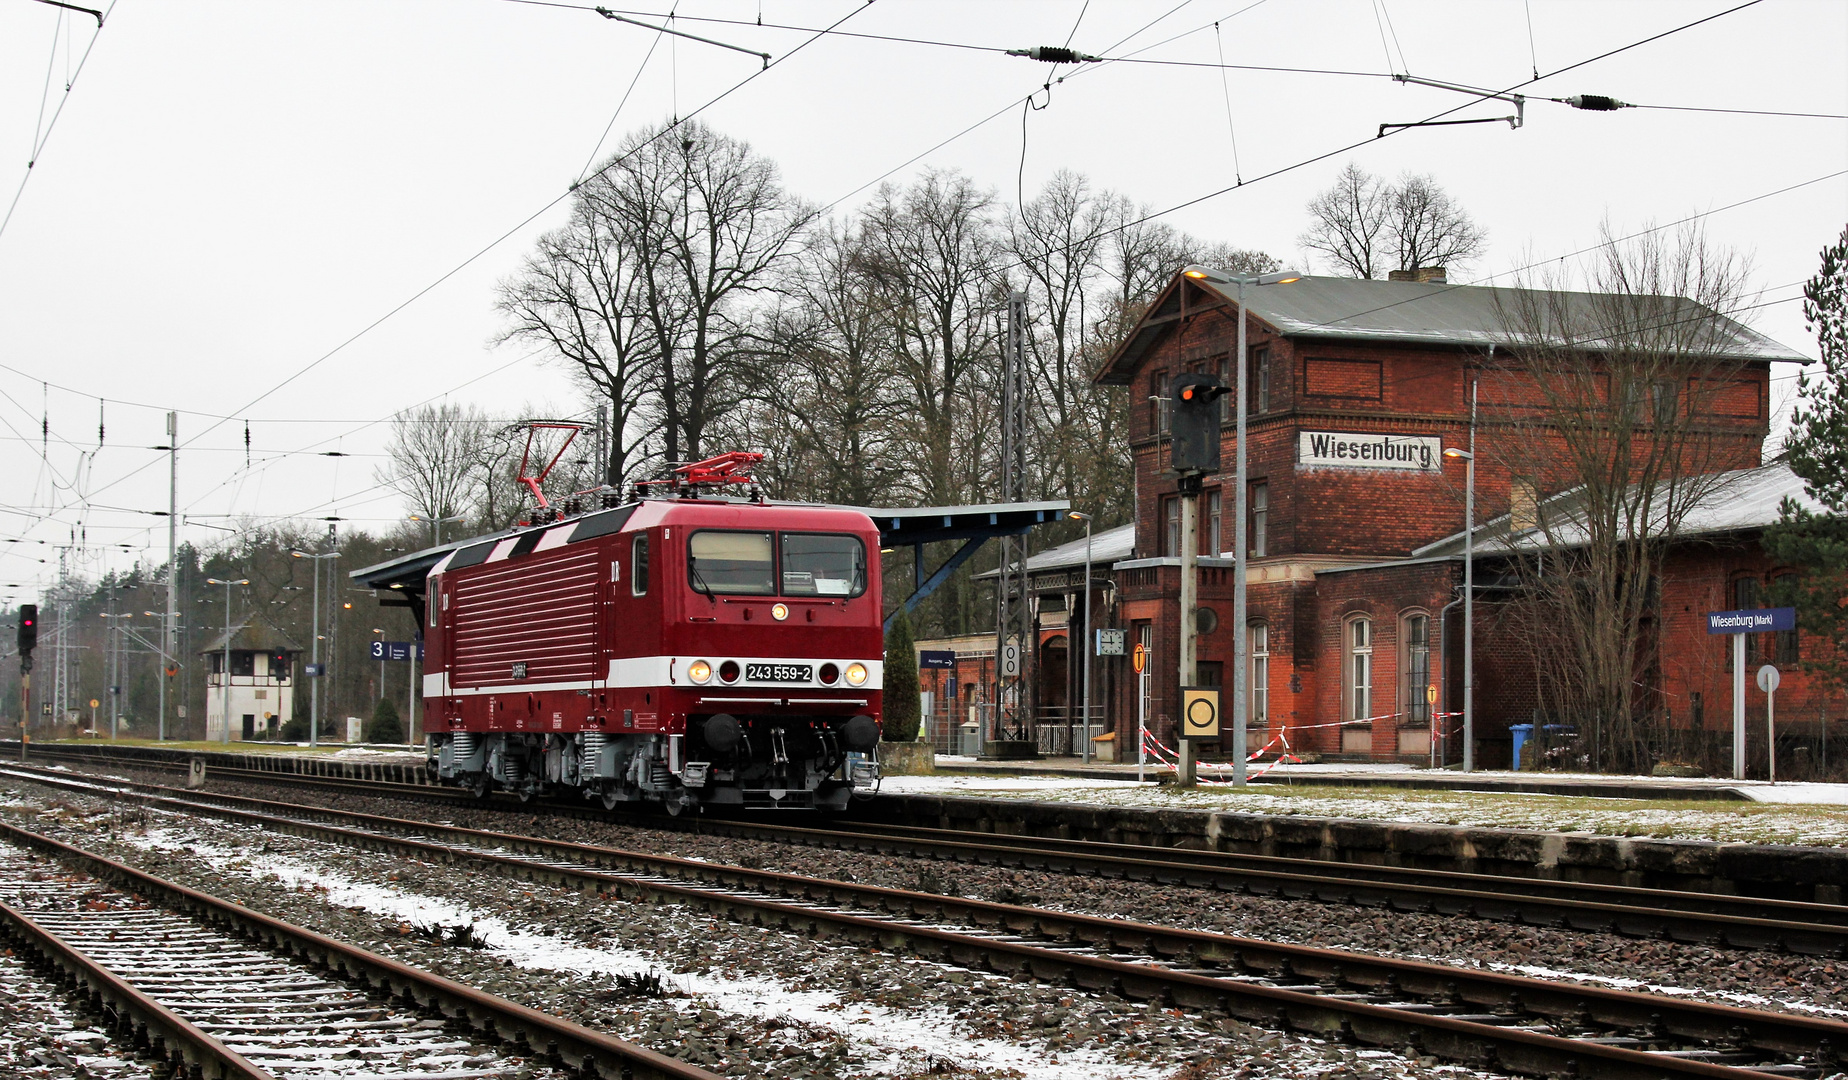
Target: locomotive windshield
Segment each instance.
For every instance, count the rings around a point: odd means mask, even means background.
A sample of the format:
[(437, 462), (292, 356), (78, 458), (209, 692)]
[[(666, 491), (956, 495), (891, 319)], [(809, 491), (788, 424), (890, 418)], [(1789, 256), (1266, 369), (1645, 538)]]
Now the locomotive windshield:
[(688, 578), (692, 590), (709, 595), (777, 595), (779, 553), (781, 569), (781, 596), (850, 598), (862, 594), (867, 586), (865, 544), (856, 536), (839, 534), (781, 533), (779, 545), (769, 532), (700, 530), (689, 538)]
[(864, 543), (852, 535), (787, 533), (781, 534), (783, 596), (853, 597), (862, 593), (866, 586), (866, 561)]
[(772, 534), (768, 532), (742, 532), (702, 530), (690, 536), (688, 566), (690, 583), (696, 591), (711, 594), (773, 595), (776, 591)]

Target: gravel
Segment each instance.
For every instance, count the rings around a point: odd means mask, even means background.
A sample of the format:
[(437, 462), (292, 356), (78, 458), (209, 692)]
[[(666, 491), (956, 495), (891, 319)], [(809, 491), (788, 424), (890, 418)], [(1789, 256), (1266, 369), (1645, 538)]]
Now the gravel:
[[(126, 823), (107, 816), (105, 802), (8, 781), (20, 800), (11, 810), (30, 824), (161, 875), (697, 1064), (724, 1075), (783, 1077), (1117, 1078), (1159, 1080), (1328, 1076), (1347, 1080), (1482, 1075), (1447, 1064), (1255, 1028), (1226, 1017), (1185, 1012), (882, 952), (726, 922), (675, 906), (626, 903), (524, 882), (485, 878), (468, 868), (365, 853), (206, 819), (149, 813)], [(958, 876), (957, 889), (972, 894), (1061, 890), (1082, 884), (1074, 879), (743, 842), (470, 809), (452, 815), (464, 823), (582, 840), (671, 849), (686, 855), (912, 886), (926, 868)], [(431, 808), (325, 793), (312, 801), (410, 816)], [(487, 948), (450, 944), (462, 924)], [(1141, 887), (1115, 883), (1110, 889), (1141, 894)]]
[(1348, 904), (1260, 897), (1193, 888), (714, 836), (629, 824), (315, 791), (228, 785), (221, 790), (355, 811), (450, 821), (454, 824), (858, 882), (1207, 930), (1268, 940), (1473, 967), (1627, 989), (1664, 989), (1721, 1002), (1777, 1011), (1848, 1018), (1848, 961), (1741, 950), (1430, 914), (1363, 908)]

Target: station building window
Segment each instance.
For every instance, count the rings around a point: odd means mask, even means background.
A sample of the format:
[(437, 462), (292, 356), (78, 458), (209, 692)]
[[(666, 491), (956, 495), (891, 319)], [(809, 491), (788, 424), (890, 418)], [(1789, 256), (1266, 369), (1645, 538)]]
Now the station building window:
[(1248, 528), (1249, 557), (1264, 557), (1267, 553), (1268, 493), (1268, 482), (1259, 481), (1251, 483), (1248, 495), (1249, 520)]
[(1403, 620), (1401, 638), (1403, 643), (1402, 682), (1404, 699), (1403, 712), (1408, 724), (1427, 725), (1431, 718), (1430, 703), (1426, 693), (1430, 682), (1429, 617), (1422, 613), (1407, 615)]
[(1346, 695), (1348, 702), (1347, 720), (1356, 722), (1370, 719), (1372, 715), (1373, 661), (1373, 637), (1371, 620), (1365, 617), (1357, 617), (1347, 624), (1347, 652), (1345, 668)]
[(1248, 648), (1249, 668), (1247, 684), (1248, 696), (1247, 714), (1248, 724), (1255, 727), (1268, 726), (1268, 624), (1258, 620), (1248, 626)]
[(1148, 406), (1149, 427), (1151, 434), (1161, 434), (1167, 432), (1169, 426), (1167, 413), (1170, 391), (1168, 372), (1164, 369), (1157, 369), (1151, 372)]
[(1203, 548), (1199, 554), (1216, 557), (1226, 550), (1223, 540), (1222, 529), (1222, 501), (1221, 490), (1216, 488), (1206, 494), (1207, 517)]
[(1164, 496), (1161, 501), (1161, 507), (1163, 522), (1163, 543), (1161, 553), (1162, 557), (1177, 557), (1180, 553), (1180, 500), (1178, 496)]
[(1266, 348), (1259, 348), (1250, 352), (1251, 360), (1250, 409), (1255, 413), (1265, 413), (1271, 408), (1271, 363), (1270, 350)]

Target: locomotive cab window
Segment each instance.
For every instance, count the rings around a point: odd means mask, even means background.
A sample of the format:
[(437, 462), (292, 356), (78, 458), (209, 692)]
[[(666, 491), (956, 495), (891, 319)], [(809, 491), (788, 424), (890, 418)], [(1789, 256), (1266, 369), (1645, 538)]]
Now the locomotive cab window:
[(688, 550), (688, 574), (690, 586), (697, 592), (708, 594), (759, 595), (774, 595), (776, 591), (773, 541), (771, 532), (758, 532), (702, 530), (690, 535)]
[(781, 538), (782, 562), (782, 594), (788, 596), (850, 597), (861, 595), (867, 584), (865, 544), (856, 536), (836, 534), (782, 533)]
[(631, 590), (633, 596), (645, 596), (648, 591), (648, 538), (646, 534), (636, 535), (632, 542)]

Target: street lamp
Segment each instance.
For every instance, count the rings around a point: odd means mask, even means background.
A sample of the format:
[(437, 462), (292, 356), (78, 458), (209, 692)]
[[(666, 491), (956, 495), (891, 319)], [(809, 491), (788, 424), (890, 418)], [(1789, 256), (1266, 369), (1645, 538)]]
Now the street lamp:
[(1092, 588), (1092, 515), (1076, 511), (1068, 511), (1068, 519), (1084, 521), (1086, 532), (1086, 551), (1084, 577), (1084, 630), (1082, 668), (1082, 717), (1083, 747), (1081, 760), (1085, 765), (1090, 763), (1090, 744), (1089, 725), (1091, 714), (1091, 693), (1090, 660), (1096, 634), (1092, 622), (1091, 594)]
[[(120, 623), (112, 620), (133, 619), (133, 613), (110, 613), (100, 613), (101, 618), (112, 621), (107, 624), (105, 672), (112, 672), (107, 689), (111, 698), (111, 741), (118, 739), (120, 714), (121, 660)], [(112, 593), (110, 600), (112, 605), (115, 599)]]
[[(313, 629), (312, 662), (318, 670), (320, 663), (320, 647), (321, 637), (319, 630), (321, 609), (319, 605), (320, 595), (320, 561), (340, 557), (338, 552), (315, 554), (291, 549), (292, 557), (314, 560), (315, 572), (314, 580), (312, 625)], [(310, 748), (318, 746), (318, 731), (321, 719), (320, 700), (320, 676), (316, 675), (311, 684)]]
[(466, 521), (466, 515), (460, 515), (430, 518), (417, 515), (410, 515), (407, 520), (429, 522), (433, 528), (433, 546), (441, 545), (441, 528), (444, 523), (458, 523)]
[(1235, 285), (1237, 311), (1236, 414), (1235, 486), (1234, 501), (1235, 527), (1233, 620), (1233, 783), (1240, 787), (1247, 783), (1248, 669), (1249, 630), (1247, 609), (1248, 539), (1247, 425), (1248, 405), (1247, 380), (1248, 357), (1245, 288), (1296, 283), (1304, 276), (1297, 271), (1281, 271), (1264, 274), (1231, 274), (1191, 265), (1182, 273), (1188, 278), (1216, 285)]
[[(1463, 772), (1473, 771), (1473, 558), (1474, 452), (1455, 448), (1444, 448), (1442, 457), (1466, 462), (1466, 508), (1465, 551), (1463, 708)], [(1471, 439), (1473, 448), (1474, 434), (1472, 426)]]
[(221, 681), (221, 709), (224, 725), (224, 733), (223, 742), (227, 744), (231, 741), (230, 696), (231, 661), (231, 587), (235, 585), (249, 585), (249, 579), (224, 580), (212, 578), (207, 578), (207, 585), (222, 585), (226, 587), (225, 640)]

